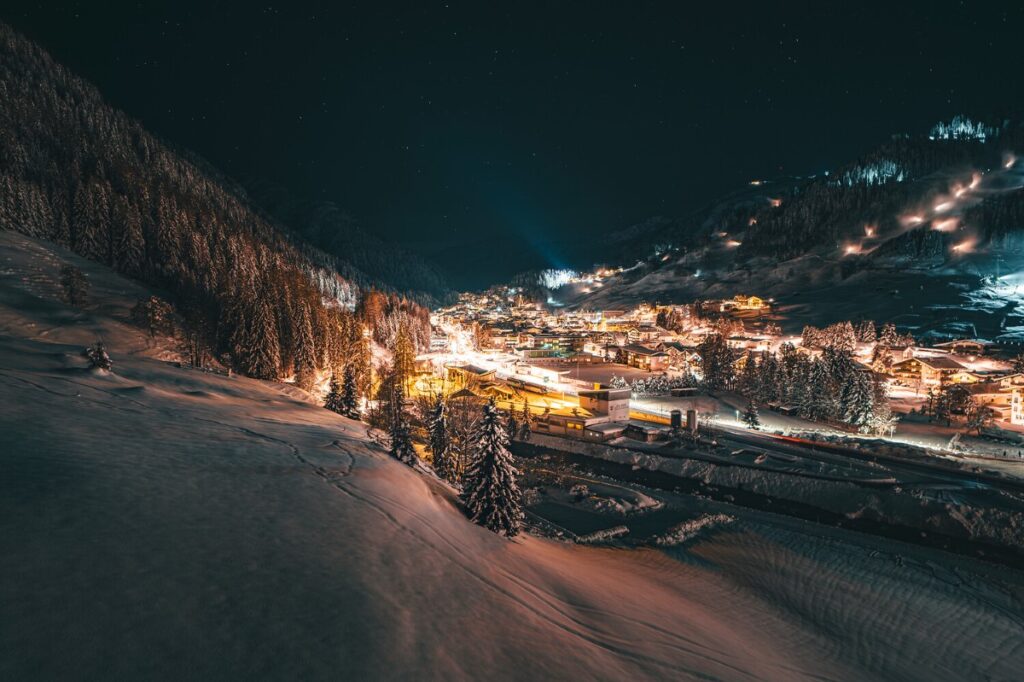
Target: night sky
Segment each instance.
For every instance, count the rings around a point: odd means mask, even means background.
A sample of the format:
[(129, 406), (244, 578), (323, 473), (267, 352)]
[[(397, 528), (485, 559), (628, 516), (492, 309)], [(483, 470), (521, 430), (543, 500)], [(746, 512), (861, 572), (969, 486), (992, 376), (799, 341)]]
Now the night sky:
[(0, 15), (98, 87), (108, 99), (169, 140), (197, 151), (232, 176), (280, 183), (301, 197), (329, 199), (349, 210), (366, 228), (436, 258), (460, 286), (484, 286), (525, 268), (572, 263), (571, 240), (585, 241), (656, 215), (679, 216), (754, 178), (818, 172), (853, 159), (895, 132), (917, 132), (958, 112), (983, 116), (1016, 114), (1022, 100), (1021, 53), (1024, 3), (831, 3), (757, 3), (746, 9), (734, 3), (496, 3), (416, 2), (403, 7), (367, 2), (363, 6), (276, 4), (242, 7), (220, 2), (190, 3), (3, 3)]

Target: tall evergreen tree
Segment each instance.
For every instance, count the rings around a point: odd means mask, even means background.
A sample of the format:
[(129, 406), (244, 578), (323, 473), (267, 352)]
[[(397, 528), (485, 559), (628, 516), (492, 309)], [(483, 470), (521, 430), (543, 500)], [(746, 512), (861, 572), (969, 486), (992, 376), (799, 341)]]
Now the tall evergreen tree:
[(728, 388), (732, 383), (735, 375), (732, 352), (729, 348), (725, 337), (718, 333), (707, 335), (699, 346), (698, 350), (704, 385), (708, 388), (714, 390)]
[(430, 415), (428, 426), (429, 440), (429, 447), (432, 453), (434, 470), (440, 477), (453, 484), (458, 482), (458, 469), (452, 444), (448, 420), (446, 402), (439, 395)]
[(416, 455), (411, 436), (411, 429), (404, 404), (404, 398), (398, 390), (392, 392), (390, 410), (391, 414), (390, 437), (390, 454), (398, 460), (411, 466), (416, 462)]
[(760, 425), (759, 415), (757, 406), (753, 399), (754, 398), (749, 398), (746, 407), (742, 416), (742, 420), (750, 429), (758, 429)]
[(897, 346), (899, 343), (899, 336), (895, 326), (893, 323), (885, 323), (882, 328), (879, 337), (879, 342), (883, 347), (890, 348)]
[(312, 388), (316, 380), (316, 370), (319, 365), (310, 310), (306, 305), (300, 305), (297, 310), (291, 326), (294, 333), (294, 351), (295, 381), (296, 385), (308, 391)]
[(858, 325), (856, 332), (858, 341), (865, 344), (875, 343), (877, 339), (877, 333), (874, 321), (872, 320), (864, 320)]
[(758, 401), (764, 403), (769, 403), (780, 399), (782, 394), (781, 387), (781, 370), (780, 365), (774, 353), (765, 353), (759, 365), (757, 376), (757, 388), (755, 396)]
[(521, 416), (518, 438), (523, 441), (529, 441), (532, 433), (532, 417), (529, 408), (528, 402), (524, 401)]
[(232, 350), (232, 354), (244, 372), (253, 377), (261, 379), (278, 379), (280, 367), (280, 350), (277, 321), (268, 295), (260, 295), (247, 302), (243, 302), (239, 309), (246, 322), (237, 326)]
[(809, 378), (808, 403), (806, 417), (816, 420), (823, 420), (835, 418), (837, 411), (837, 403), (833, 390), (833, 382), (824, 360), (819, 360), (813, 363)]
[(744, 359), (744, 364), (737, 380), (737, 388), (741, 394), (747, 397), (753, 396), (757, 393), (759, 386), (759, 368), (753, 351), (748, 351)]
[(518, 534), (522, 519), (522, 498), (516, 479), (517, 471), (507, 447), (507, 434), (493, 399), (484, 408), (484, 413), (477, 431), (472, 459), (464, 477), (462, 499), (472, 520), (496, 533), (511, 537)]
[(851, 425), (859, 427), (866, 427), (873, 419), (874, 397), (870, 378), (865, 372), (855, 371), (848, 379), (842, 390), (841, 399), (844, 420)]
[(393, 369), (396, 380), (396, 384), (404, 396), (408, 394), (408, 384), (414, 373), (415, 365), (415, 352), (408, 326), (408, 320), (404, 317), (400, 322), (400, 326), (396, 335), (393, 348)]
[(341, 410), (341, 414), (349, 418), (358, 420), (360, 418), (359, 407), (358, 387), (355, 373), (355, 369), (351, 363), (345, 365), (342, 388), (339, 403)]
[(341, 391), (341, 387), (338, 382), (336, 377), (332, 374), (329, 385), (329, 391), (325, 399), (324, 407), (327, 409), (339, 414), (344, 414), (342, 406)]

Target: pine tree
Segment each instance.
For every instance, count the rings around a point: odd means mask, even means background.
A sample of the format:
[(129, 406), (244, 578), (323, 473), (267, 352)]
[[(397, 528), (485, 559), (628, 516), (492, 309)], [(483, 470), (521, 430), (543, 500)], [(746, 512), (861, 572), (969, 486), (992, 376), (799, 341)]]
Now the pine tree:
[(865, 372), (856, 371), (848, 379), (841, 392), (841, 403), (844, 420), (851, 425), (864, 428), (870, 423), (873, 417), (874, 403), (874, 398), (871, 380)]
[(861, 322), (856, 331), (858, 341), (865, 344), (875, 343), (877, 339), (877, 333), (874, 321), (872, 320), (865, 320)]
[(357, 420), (360, 419), (358, 392), (357, 382), (353, 365), (350, 363), (345, 366), (342, 389), (339, 402), (340, 414), (349, 418)]
[(732, 383), (735, 374), (732, 353), (724, 336), (716, 333), (707, 336), (701, 343), (698, 348), (704, 385), (708, 388), (714, 390), (728, 388)]
[(324, 407), (338, 414), (344, 414), (342, 403), (341, 387), (333, 374), (330, 380), (329, 391), (325, 399)]
[(414, 374), (415, 364), (415, 353), (409, 332), (407, 319), (402, 319), (395, 340), (393, 350), (393, 368), (397, 384), (403, 395), (407, 395), (408, 383)]
[(516, 481), (517, 471), (507, 447), (507, 435), (493, 398), (484, 408), (484, 414), (477, 431), (472, 459), (464, 477), (463, 488), (461, 496), (470, 517), (474, 522), (496, 533), (512, 537), (518, 534), (522, 519), (522, 505), (521, 494)]
[(833, 382), (824, 362), (820, 360), (813, 363), (809, 378), (807, 409), (805, 416), (814, 420), (825, 420), (835, 418), (837, 410), (837, 402), (833, 390)]
[(529, 441), (532, 433), (532, 418), (528, 404), (525, 400), (523, 404), (522, 416), (520, 423), (518, 439), (522, 441)]
[(295, 381), (296, 385), (305, 390), (311, 390), (316, 381), (317, 359), (317, 354), (310, 311), (307, 306), (303, 305), (298, 308), (296, 319), (291, 320), (294, 328), (294, 349)]
[(513, 441), (518, 436), (519, 426), (514, 410), (511, 406), (506, 420), (506, 429), (509, 441)]
[(742, 421), (751, 429), (758, 429), (760, 425), (759, 415), (757, 405), (751, 397), (748, 401), (744, 412), (742, 416)]
[(112, 370), (112, 362), (106, 351), (102, 341), (98, 341), (92, 346), (84, 350), (84, 354), (88, 360), (91, 368), (104, 370), (108, 371)]
[(404, 398), (399, 391), (393, 391), (391, 398), (390, 410), (391, 414), (390, 439), (390, 454), (398, 460), (411, 466), (416, 462), (416, 455), (411, 436), (411, 429), (404, 406)]
[(774, 353), (765, 353), (758, 368), (756, 398), (759, 402), (766, 403), (773, 402), (781, 398), (780, 376), (781, 372), (780, 365)]
[(453, 484), (458, 482), (458, 469), (454, 457), (448, 421), (446, 402), (439, 396), (432, 410), (428, 424), (429, 442), (429, 447), (432, 453), (434, 470), (443, 479)]
[(757, 393), (759, 386), (759, 368), (754, 355), (753, 351), (748, 351), (745, 357), (744, 364), (737, 381), (737, 387), (739, 391), (743, 396), (750, 397)]
[(892, 323), (885, 323), (882, 328), (879, 337), (879, 342), (883, 347), (890, 348), (899, 345), (899, 337), (895, 325)]
[(159, 334), (174, 335), (174, 327), (173, 310), (170, 304), (154, 295), (144, 299), (139, 299), (130, 312), (134, 323), (147, 330), (151, 338)]
[(250, 376), (261, 379), (278, 379), (280, 365), (280, 350), (277, 321), (268, 294), (257, 296), (246, 304), (239, 305), (239, 312), (243, 315), (242, 320), (236, 328), (232, 352), (241, 369)]

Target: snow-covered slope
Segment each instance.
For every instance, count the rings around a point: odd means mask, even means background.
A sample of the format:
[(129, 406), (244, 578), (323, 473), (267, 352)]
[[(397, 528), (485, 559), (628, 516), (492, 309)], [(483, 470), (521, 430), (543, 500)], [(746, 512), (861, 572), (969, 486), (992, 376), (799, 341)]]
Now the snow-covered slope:
[[(571, 546), (527, 536), (508, 542), (466, 522), (445, 486), (388, 458), (367, 436), (365, 427), (317, 407), (280, 385), (177, 368), (166, 350), (123, 322), (139, 288), (98, 266), (13, 233), (0, 233), (0, 658), (1, 679), (894, 679), (1015, 679), (1024, 667), (1024, 573), (765, 515), (735, 513), (736, 520), (665, 551)], [(58, 302), (57, 269), (65, 258), (79, 264), (92, 279), (94, 304), (82, 312)], [(102, 336), (114, 360), (113, 374), (87, 371), (79, 350)]]

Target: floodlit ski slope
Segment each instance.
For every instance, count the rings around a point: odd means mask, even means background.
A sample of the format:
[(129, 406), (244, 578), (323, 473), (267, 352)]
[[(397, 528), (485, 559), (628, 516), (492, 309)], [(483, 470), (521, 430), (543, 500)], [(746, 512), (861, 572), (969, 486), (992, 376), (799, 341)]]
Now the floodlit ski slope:
[[(366, 438), (365, 427), (303, 401), (282, 386), (176, 368), (137, 331), (121, 323), (140, 289), (96, 265), (75, 259), (92, 278), (94, 307), (78, 312), (57, 301), (57, 271), (65, 252), (11, 233), (0, 233), (0, 638), (0, 679), (774, 679), (1020, 679), (1024, 666), (1024, 574), (853, 534), (839, 534), (737, 510), (737, 521), (671, 550), (617, 550), (572, 546), (526, 536), (508, 542), (466, 522), (446, 487), (390, 459)], [(90, 373), (78, 351), (99, 336), (108, 342), (115, 373)]]

